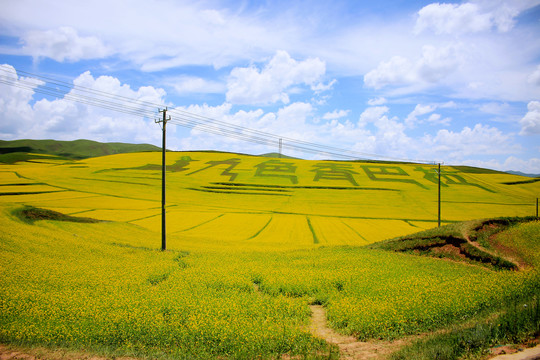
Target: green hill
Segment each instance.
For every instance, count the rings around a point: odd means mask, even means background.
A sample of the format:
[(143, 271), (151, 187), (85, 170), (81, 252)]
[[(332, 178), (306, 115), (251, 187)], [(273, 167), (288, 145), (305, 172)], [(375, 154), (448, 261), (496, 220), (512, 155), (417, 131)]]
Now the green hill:
[(272, 153), (267, 153), (259, 155), (259, 156), (263, 157), (276, 158), (293, 159), (300, 159), (295, 157), (294, 157), (283, 154), (278, 153), (274, 152), (270, 152)]
[(73, 159), (77, 160), (94, 157), (124, 153), (155, 151), (160, 151), (159, 147), (147, 144), (131, 144), (114, 142), (112, 143), (104, 143), (88, 140), (63, 141), (51, 140), (31, 140), (25, 139), (9, 141), (0, 140), (0, 163), (14, 163), (20, 161), (30, 160), (34, 158), (41, 158), (34, 154), (49, 155), (63, 159)]

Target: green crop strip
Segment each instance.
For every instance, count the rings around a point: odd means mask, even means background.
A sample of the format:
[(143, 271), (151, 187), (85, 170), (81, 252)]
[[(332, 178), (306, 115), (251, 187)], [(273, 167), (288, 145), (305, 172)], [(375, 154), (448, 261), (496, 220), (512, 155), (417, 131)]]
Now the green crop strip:
[(114, 183), (118, 183), (134, 185), (150, 186), (155, 187), (156, 185), (145, 183), (134, 182), (126, 181), (114, 180), (106, 179), (86, 178), (78, 177), (74, 177), (74, 179), (82, 180), (95, 181), (105, 182)]
[(255, 238), (263, 232), (269, 225), (273, 219), (273, 217), (271, 217), (266, 224), (253, 235), (246, 240), (250, 240)]
[(43, 185), (48, 185), (48, 184), (40, 182), (39, 183), (35, 182), (37, 183), (12, 183), (0, 184), (0, 186), (26, 186)]
[(526, 184), (535, 183), (540, 181), (540, 178), (534, 178), (534, 179), (522, 181), (504, 182), (500, 183), (502, 184), (507, 185), (517, 185)]
[(183, 232), (184, 232), (192, 230), (209, 223), (218, 219), (224, 216), (226, 214), (221, 214), (217, 216), (216, 217), (198, 224), (196, 225), (183, 230), (180, 231)]
[(271, 188), (265, 188), (261, 189), (261, 188), (245, 186), (246, 187), (240, 187), (218, 186), (203, 186), (201, 187), (205, 189), (216, 190), (222, 190), (243, 191), (263, 191), (284, 192), (290, 192), (290, 190)]
[(341, 220), (341, 223), (345, 225), (345, 226), (351, 230), (357, 235), (365, 241), (367, 242), (368, 240), (352, 227)]
[(0, 196), (7, 196), (26, 195), (36, 195), (41, 194), (56, 193), (70, 191), (68, 190), (56, 190), (52, 191), (38, 191), (30, 192), (32, 191), (24, 192), (0, 192)]
[(309, 217), (306, 217), (308, 226), (312, 234), (313, 238), (313, 243), (315, 244), (319, 244), (319, 240), (317, 236), (313, 226)]
[(289, 189), (297, 189), (320, 190), (363, 190), (386, 191), (394, 191), (399, 192), (400, 190), (396, 189), (372, 187), (351, 187), (329, 186), (311, 186), (277, 185), (255, 184), (239, 183), (235, 183), (215, 182), (214, 185), (224, 185), (232, 187), (255, 187), (266, 188)]
[(190, 190), (213, 193), (231, 194), (240, 195), (259, 195), (280, 196), (292, 196), (288, 194), (270, 193), (255, 192), (241, 191), (242, 190), (237, 191), (229, 190), (231, 191), (225, 190), (216, 190), (201, 188), (191, 188), (191, 187), (186, 189)]

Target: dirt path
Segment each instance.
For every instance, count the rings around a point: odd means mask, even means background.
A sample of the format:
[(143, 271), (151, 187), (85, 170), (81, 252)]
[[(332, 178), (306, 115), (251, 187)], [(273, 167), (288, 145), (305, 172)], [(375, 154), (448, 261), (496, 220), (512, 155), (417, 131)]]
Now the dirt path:
[(340, 354), (342, 359), (381, 359), (405, 344), (403, 340), (399, 340), (391, 342), (387, 341), (372, 341), (364, 342), (358, 341), (355, 337), (342, 335), (336, 332), (327, 326), (326, 310), (321, 305), (311, 305), (312, 317), (310, 331), (316, 336), (323, 339), (329, 343), (339, 346)]
[(91, 354), (78, 351), (65, 350), (57, 349), (58, 350), (43, 348), (35, 348), (31, 349), (27, 348), (20, 348), (12, 346), (8, 346), (0, 344), (0, 360), (109, 360), (113, 359), (118, 360), (136, 360), (138, 359), (127, 357), (117, 357), (111, 358), (98, 356)]
[[(526, 264), (522, 260), (518, 259), (512, 259), (504, 255), (500, 252), (496, 252), (483, 246), (475, 239), (471, 239), (469, 232), (463, 232), (463, 236), (467, 242), (471, 245), (495, 258), (499, 257), (515, 265), (518, 270), (524, 270)], [(499, 229), (499, 231), (490, 235), (490, 238), (499, 234), (501, 230)]]
[[(326, 310), (321, 305), (311, 305), (312, 317), (310, 326), (310, 330), (313, 335), (323, 339), (329, 343), (338, 346), (340, 353), (340, 359), (356, 360), (369, 359), (385, 359), (392, 353), (396, 351), (401, 347), (406, 345), (412, 341), (428, 334), (406, 337), (393, 341), (377, 341), (375, 340), (366, 342), (358, 341), (355, 337), (342, 335), (327, 326)], [(540, 360), (540, 344), (538, 346), (511, 354), (503, 355), (498, 355), (494, 352), (489, 358), (492, 360)]]
[(537, 345), (536, 347), (523, 350), (523, 351), (518, 352), (509, 354), (499, 355), (495, 357), (491, 358), (491, 360), (535, 360), (540, 359), (540, 345)]

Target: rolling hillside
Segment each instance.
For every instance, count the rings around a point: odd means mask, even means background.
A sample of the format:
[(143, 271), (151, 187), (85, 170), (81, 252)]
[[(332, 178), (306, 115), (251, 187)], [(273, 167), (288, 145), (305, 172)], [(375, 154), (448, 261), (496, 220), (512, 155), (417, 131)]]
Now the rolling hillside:
[(41, 157), (36, 154), (47, 155), (51, 155), (63, 159), (83, 159), (87, 158), (114, 154), (151, 151), (160, 151), (159, 147), (147, 144), (106, 143), (102, 143), (89, 140), (61, 141), (53, 140), (18, 140), (8, 141), (0, 140), (0, 163), (13, 163), (20, 161), (28, 160)]
[[(330, 328), (358, 339), (396, 339), (470, 320), (486, 309), (495, 309), (519, 296), (528, 298), (538, 291), (538, 221), (522, 225), (528, 235), (506, 247), (508, 240), (492, 240), (490, 254), (509, 248), (514, 256), (508, 264), (493, 256), (480, 255), (496, 267), (439, 259), (439, 246), (459, 258), (451, 244), (466, 250), (473, 258), (479, 255), (470, 251), (471, 228), (464, 232), (458, 221), (489, 217), (534, 215), (540, 183), (520, 176), (467, 167), (444, 167), (442, 174), (442, 221), (447, 230), (434, 229), (414, 237), (409, 234), (437, 227), (437, 175), (433, 166), (396, 163), (313, 161), (213, 152), (167, 152), (167, 252), (157, 251), (161, 244), (161, 152), (142, 152), (69, 160), (49, 155), (0, 167), (0, 344), (80, 349), (112, 358), (123, 356), (164, 359), (338, 358), (340, 349), (309, 332), (310, 305), (324, 306)], [(406, 246), (391, 241), (372, 247), (363, 246), (402, 235)], [(430, 257), (415, 255), (427, 243)]]
[[(366, 244), (434, 227), (437, 223), (438, 178), (434, 166), (414, 164), (321, 161), (269, 158), (216, 152), (170, 152), (167, 156), (168, 173), (167, 184), (168, 233), (185, 242), (215, 242), (215, 234), (219, 234), (221, 244), (230, 243), (249, 247), (261, 244), (276, 246), (283, 244), (294, 247), (304, 247), (316, 244)], [(161, 225), (161, 155), (158, 151), (104, 156), (69, 162), (51, 158), (2, 166), (0, 174), (0, 201), (19, 203), (102, 220), (122, 221), (159, 232)], [(515, 175), (467, 167), (443, 167), (441, 182), (442, 194), (442, 223), (488, 217), (535, 215), (535, 199), (540, 192), (540, 183)]]

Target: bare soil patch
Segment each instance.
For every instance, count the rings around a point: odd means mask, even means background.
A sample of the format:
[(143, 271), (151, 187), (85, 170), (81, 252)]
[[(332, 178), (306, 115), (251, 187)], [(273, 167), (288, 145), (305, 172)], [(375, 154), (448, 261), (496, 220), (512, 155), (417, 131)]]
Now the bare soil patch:
[(435, 254), (447, 255), (451, 258), (458, 258), (464, 260), (468, 259), (467, 258), (462, 252), (461, 254), (460, 248), (452, 244), (446, 244), (445, 246), (432, 248), (431, 251)]
[(523, 349), (516, 349), (515, 346), (505, 346), (493, 349), (490, 354), (495, 356), (489, 358), (492, 360), (535, 360), (540, 359), (540, 345), (533, 348)]

